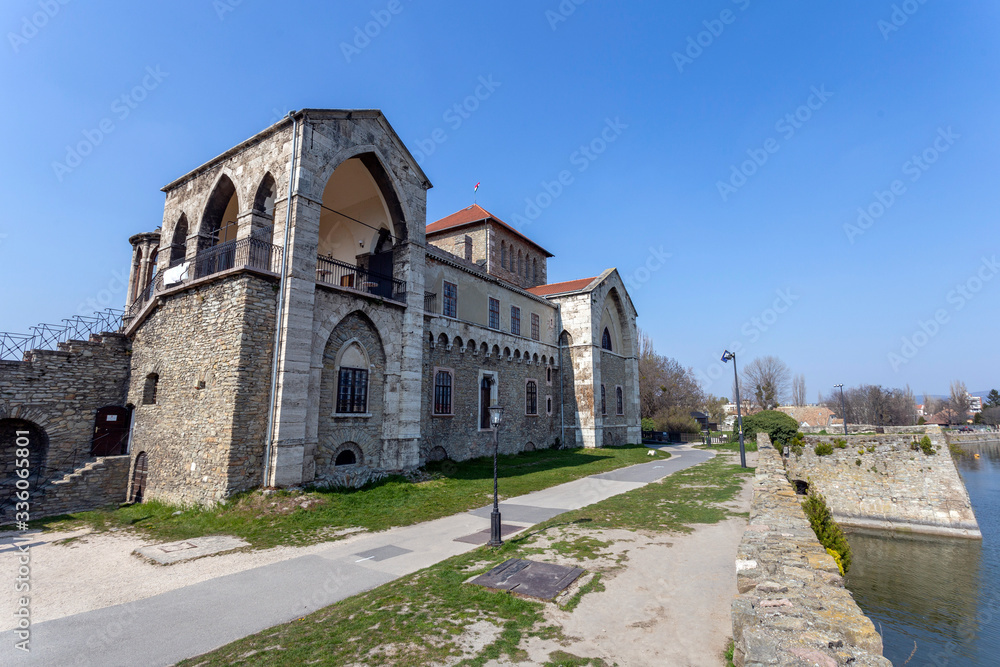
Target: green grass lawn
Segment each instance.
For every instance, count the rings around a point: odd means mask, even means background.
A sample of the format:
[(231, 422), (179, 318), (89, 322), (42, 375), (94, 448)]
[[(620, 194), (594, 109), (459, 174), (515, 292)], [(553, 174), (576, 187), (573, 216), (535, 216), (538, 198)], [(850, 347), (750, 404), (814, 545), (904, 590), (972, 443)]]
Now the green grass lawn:
[[(339, 531), (353, 528), (375, 531), (427, 521), (483, 506), (492, 502), (493, 461), (491, 456), (463, 462), (430, 463), (416, 481), (397, 475), (358, 490), (316, 490), (282, 491), (267, 496), (258, 491), (241, 494), (213, 508), (175, 506), (155, 501), (111, 510), (94, 511), (35, 521), (33, 525), (51, 529), (64, 529), (88, 524), (98, 530), (130, 527), (165, 542), (212, 534), (227, 534), (243, 538), (255, 548), (266, 548), (278, 545), (303, 545), (336, 538)], [(500, 496), (510, 498), (594, 474), (653, 460), (645, 446), (630, 445), (617, 448), (545, 450), (499, 457), (498, 468)], [(670, 454), (658, 453), (656, 457), (665, 458)]]
[[(657, 533), (691, 530), (692, 524), (717, 522), (737, 514), (719, 505), (733, 499), (751, 470), (740, 469), (721, 456), (644, 487), (559, 516), (513, 537), (497, 550), (482, 547), (325, 608), (297, 620), (263, 631), (178, 665), (204, 667), (230, 665), (380, 665), (417, 666), (447, 662), (465, 666), (480, 666), (503, 657), (519, 663), (528, 658), (520, 644), (527, 636), (564, 640), (561, 628), (545, 621), (544, 603), (488, 590), (464, 582), (512, 557), (544, 558), (541, 554), (555, 552), (589, 570), (613, 543), (601, 539), (600, 528), (614, 528)], [(569, 613), (589, 592), (605, 590), (600, 571), (559, 606)], [(602, 660), (578, 657), (561, 649), (550, 652), (546, 665), (606, 665)], [(467, 630), (475, 624), (494, 630), (478, 647), (469, 648)]]

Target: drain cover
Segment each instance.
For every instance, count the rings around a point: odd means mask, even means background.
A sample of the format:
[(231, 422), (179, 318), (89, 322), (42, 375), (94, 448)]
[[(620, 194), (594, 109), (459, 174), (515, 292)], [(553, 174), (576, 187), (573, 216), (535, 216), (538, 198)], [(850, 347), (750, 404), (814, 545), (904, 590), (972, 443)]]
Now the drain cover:
[(584, 572), (583, 569), (521, 559), (510, 559), (471, 581), (472, 583), (496, 590), (506, 590), (522, 595), (547, 600), (551, 600), (564, 590)]

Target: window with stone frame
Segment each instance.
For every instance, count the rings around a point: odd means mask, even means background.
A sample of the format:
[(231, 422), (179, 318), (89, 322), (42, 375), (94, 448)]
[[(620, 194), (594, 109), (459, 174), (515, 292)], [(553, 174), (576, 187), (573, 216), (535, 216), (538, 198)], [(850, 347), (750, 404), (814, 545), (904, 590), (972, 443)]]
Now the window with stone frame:
[(355, 414), (367, 412), (368, 383), (368, 370), (359, 368), (341, 367), (338, 376), (337, 401), (336, 410), (337, 414)]
[(505, 241), (501, 241), (501, 267), (505, 269), (507, 268), (507, 247)]
[(500, 329), (500, 300), (490, 297), (489, 300), (489, 327), (493, 329)]
[(434, 398), (434, 415), (453, 415), (452, 395), (453, 391), (453, 375), (451, 371), (445, 370), (438, 370), (435, 375)]
[(606, 391), (605, 386), (603, 383), (600, 388), (600, 392), (601, 412), (602, 416), (607, 414), (606, 409)]
[(444, 295), (442, 315), (457, 318), (457, 310), (458, 288), (457, 284), (444, 281), (443, 286), (443, 295)]
[(511, 317), (510, 330), (513, 335), (520, 335), (520, 308), (515, 306), (511, 306)]
[(159, 376), (155, 373), (151, 373), (146, 376), (144, 384), (142, 398), (142, 404), (146, 405), (155, 404), (157, 403), (157, 396)]
[(540, 320), (538, 314), (532, 312), (531, 317), (531, 338), (536, 341), (540, 340)]
[(621, 386), (616, 386), (616, 415), (624, 415), (624, 411), (623, 390)]
[(611, 335), (607, 327), (603, 331), (601, 348), (606, 350), (613, 351), (612, 344), (612, 340)]
[(547, 384), (551, 385), (552, 383), (552, 368), (550, 367), (546, 367), (546, 380)]
[(552, 397), (547, 395), (546, 400), (546, 414), (550, 416), (552, 415)]
[(537, 415), (537, 383), (533, 380), (528, 380), (526, 383), (525, 396), (525, 413), (528, 415)]

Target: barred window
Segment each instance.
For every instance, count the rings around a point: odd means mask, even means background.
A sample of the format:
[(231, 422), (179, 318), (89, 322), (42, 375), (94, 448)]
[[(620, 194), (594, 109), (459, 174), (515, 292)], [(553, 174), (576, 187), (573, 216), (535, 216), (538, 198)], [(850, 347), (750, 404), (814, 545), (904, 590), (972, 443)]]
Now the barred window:
[(539, 316), (533, 312), (531, 315), (531, 338), (536, 341), (540, 339), (540, 325)]
[(355, 368), (342, 367), (339, 372), (336, 413), (367, 413), (368, 378), (368, 370)]
[(489, 298), (489, 327), (495, 329), (500, 329), (500, 304), (499, 299)]
[(520, 335), (520, 308), (515, 306), (511, 306), (511, 323), (510, 327), (512, 335)]
[(526, 384), (526, 392), (525, 396), (526, 404), (526, 415), (537, 415), (537, 385), (535, 381), (529, 380)]
[(443, 285), (443, 292), (444, 296), (443, 307), (443, 315), (450, 317), (457, 317), (457, 284), (452, 283), (445, 281)]
[(448, 371), (438, 371), (435, 377), (434, 410), (434, 415), (452, 415), (452, 374)]
[(600, 388), (601, 412), (602, 416), (607, 414), (606, 409), (606, 393), (605, 386), (603, 383)]
[(616, 415), (623, 415), (624, 413), (623, 391), (621, 387), (616, 387), (616, 400), (617, 404)]

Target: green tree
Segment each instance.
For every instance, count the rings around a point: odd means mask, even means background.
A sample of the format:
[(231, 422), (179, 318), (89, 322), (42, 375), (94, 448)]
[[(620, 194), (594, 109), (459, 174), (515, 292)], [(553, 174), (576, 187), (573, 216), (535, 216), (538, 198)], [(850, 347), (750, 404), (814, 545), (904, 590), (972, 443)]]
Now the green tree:
[(986, 407), (1000, 407), (1000, 392), (996, 389), (992, 389), (988, 394), (986, 398)]
[[(757, 434), (761, 432), (768, 433), (774, 446), (779, 448), (793, 439), (798, 431), (798, 424), (795, 419), (784, 413), (771, 410), (766, 410), (743, 417), (744, 440), (749, 443), (755, 443)], [(734, 426), (734, 439), (738, 437), (738, 422)]]

